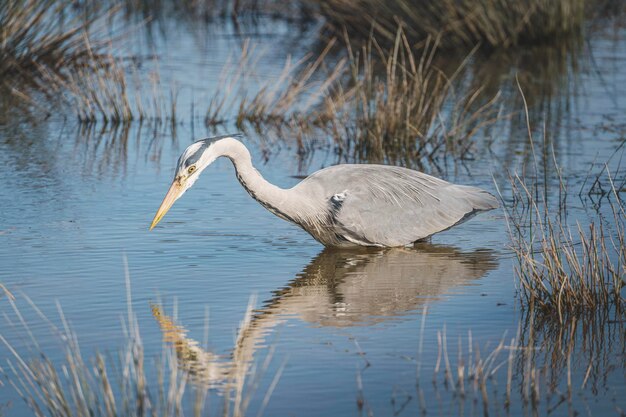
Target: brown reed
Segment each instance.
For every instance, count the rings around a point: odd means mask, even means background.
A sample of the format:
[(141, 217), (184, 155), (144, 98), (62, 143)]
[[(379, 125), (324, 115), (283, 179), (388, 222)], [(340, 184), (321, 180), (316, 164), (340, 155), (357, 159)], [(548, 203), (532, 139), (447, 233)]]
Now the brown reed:
[(355, 51), (346, 37), (348, 60), (347, 73), (339, 79), (349, 80), (341, 84), (334, 84), (316, 109), (315, 122), (334, 142), (339, 150), (356, 156), (357, 160), (382, 161), (411, 165), (433, 161), (448, 154), (464, 159), (471, 152), (473, 143), (471, 139), (479, 130), (493, 123), (499, 116), (497, 109), (498, 96), (485, 100), (480, 99), (480, 90), (472, 91), (461, 98), (454, 94), (454, 78), (465, 69), (463, 62), (449, 78), (433, 62), (438, 49), (438, 39), (429, 40), (422, 49), (415, 50), (410, 44), (402, 29), (398, 29), (393, 47), (385, 50), (371, 34), (366, 45)]
[(66, 77), (69, 71), (92, 66), (98, 58), (102, 42), (88, 44), (87, 40), (91, 34), (99, 32), (99, 26), (95, 23), (115, 12), (115, 9), (104, 10), (100, 8), (87, 14), (70, 12), (73, 2), (69, 0), (14, 0), (0, 2), (0, 66), (0, 85), (8, 90), (15, 89), (19, 91), (22, 84), (39, 87), (44, 93), (48, 91), (43, 74), (53, 73), (58, 77)]
[[(60, 329), (26, 296), (24, 298), (58, 338), (65, 358), (59, 363), (52, 360), (41, 349), (33, 332), (14, 301), (10, 302), (25, 334), (29, 336), (31, 343), (28, 348), (20, 351), (0, 333), (0, 340), (11, 353), (11, 358), (7, 358), (8, 369), (0, 368), (0, 374), (23, 400), (34, 416), (79, 417), (100, 416), (104, 417), (127, 416), (164, 416), (183, 415), (186, 410), (192, 410), (194, 416), (206, 415), (205, 406), (209, 387), (193, 383), (193, 378), (179, 362), (175, 346), (164, 348), (161, 362), (156, 362), (156, 378), (150, 378), (144, 356), (144, 349), (137, 321), (130, 303), (130, 284), (127, 280), (128, 309), (126, 346), (117, 357), (98, 353), (87, 360), (79, 346), (78, 337), (71, 329), (59, 305), (57, 305), (61, 322)], [(253, 367), (251, 373), (228, 375), (224, 383), (227, 388), (224, 393), (222, 415), (236, 417), (244, 416), (250, 402), (250, 397), (258, 388), (260, 378), (258, 373), (267, 370), (268, 356), (262, 368)], [(240, 334), (245, 331), (253, 311), (250, 306), (239, 330)], [(277, 375), (263, 403), (263, 408), (278, 379)], [(28, 352), (35, 353), (35, 357), (26, 356)], [(243, 363), (241, 368), (248, 369)]]
[[(606, 172), (606, 186), (610, 194), (605, 197), (609, 215), (607, 223), (600, 212), (593, 215), (586, 226), (577, 221), (575, 225), (568, 224), (568, 191), (553, 153), (552, 158), (559, 186), (557, 202), (553, 204), (546, 188), (541, 186), (527, 106), (525, 109), (529, 139), (533, 153), (534, 173), (525, 177), (513, 174), (509, 179), (514, 204), (506, 210), (513, 250), (517, 258), (516, 273), (519, 279), (522, 308), (529, 310), (543, 317), (552, 317), (563, 323), (570, 319), (572, 315), (581, 315), (602, 310), (613, 313), (619, 321), (623, 319), (625, 300), (622, 295), (626, 274), (626, 211), (622, 200), (613, 180), (618, 173), (611, 173), (607, 167), (601, 172)], [(545, 161), (550, 156), (544, 155)], [(598, 183), (599, 177), (593, 183)]]

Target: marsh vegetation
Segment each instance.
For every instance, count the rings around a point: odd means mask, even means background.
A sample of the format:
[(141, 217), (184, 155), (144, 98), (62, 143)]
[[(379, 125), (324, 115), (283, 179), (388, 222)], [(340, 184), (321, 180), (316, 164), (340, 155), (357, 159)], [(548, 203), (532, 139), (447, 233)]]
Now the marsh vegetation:
[[(626, 137), (623, 82), (626, 35), (623, 2), (449, 0), (339, 1), (117, 1), (13, 0), (0, 4), (0, 161), (6, 181), (0, 191), (4, 203), (0, 226), (0, 308), (5, 323), (0, 331), (0, 415), (47, 416), (233, 415), (406, 414), (481, 414), (624, 413), (624, 284), (626, 266), (624, 142)], [(231, 181), (232, 173), (218, 164), (211, 182), (173, 216), (166, 230), (143, 234), (180, 150), (194, 138), (243, 130), (262, 169), (285, 187), (317, 168), (343, 162), (392, 163), (416, 168), (452, 180), (499, 191), (503, 208), (407, 250), (322, 251), (305, 237), (262, 216)], [(128, 253), (136, 296), (119, 279), (119, 254)], [(263, 302), (248, 304), (250, 294), (259, 294)]]

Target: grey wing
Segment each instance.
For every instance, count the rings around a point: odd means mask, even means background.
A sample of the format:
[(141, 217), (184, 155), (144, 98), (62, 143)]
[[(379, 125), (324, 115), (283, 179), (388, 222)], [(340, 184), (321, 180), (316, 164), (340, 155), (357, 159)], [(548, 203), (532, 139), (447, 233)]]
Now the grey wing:
[(498, 200), (487, 192), (477, 188), (452, 184), (419, 172), (399, 167), (375, 165), (352, 165), (345, 168), (338, 185), (344, 189), (330, 197), (330, 208), (333, 214), (333, 223), (336, 233), (352, 243), (363, 245), (398, 246), (407, 245), (446, 229), (464, 220), (478, 211), (492, 209), (498, 207)]

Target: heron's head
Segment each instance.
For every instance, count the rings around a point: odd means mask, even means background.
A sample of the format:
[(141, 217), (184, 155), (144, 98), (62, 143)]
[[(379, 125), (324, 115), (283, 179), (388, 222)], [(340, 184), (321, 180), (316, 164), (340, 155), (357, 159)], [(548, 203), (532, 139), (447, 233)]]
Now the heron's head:
[(151, 224), (150, 231), (157, 225), (174, 203), (178, 199), (193, 185), (198, 178), (201, 172), (216, 159), (215, 153), (211, 150), (216, 138), (210, 138), (197, 141), (186, 148), (179, 158), (173, 181)]

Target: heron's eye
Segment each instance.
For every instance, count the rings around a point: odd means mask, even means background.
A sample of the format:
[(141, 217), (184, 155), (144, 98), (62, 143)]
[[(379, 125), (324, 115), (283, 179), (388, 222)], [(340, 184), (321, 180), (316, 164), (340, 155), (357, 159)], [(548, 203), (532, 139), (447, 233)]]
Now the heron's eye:
[(189, 167), (187, 171), (189, 173), (187, 174), (192, 174), (196, 169), (195, 165), (193, 165)]

